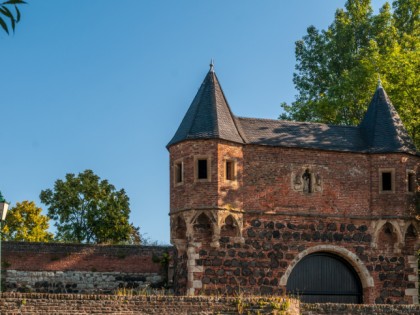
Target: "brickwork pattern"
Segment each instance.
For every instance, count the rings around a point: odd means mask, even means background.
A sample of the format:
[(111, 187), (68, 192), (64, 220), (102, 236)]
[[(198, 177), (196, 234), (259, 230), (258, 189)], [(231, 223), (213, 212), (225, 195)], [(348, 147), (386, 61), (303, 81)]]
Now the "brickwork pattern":
[[(190, 297), (150, 296), (120, 296), (98, 295), (78, 295), (68, 294), (64, 295), (44, 294), (19, 294), (7, 293), (2, 295), (0, 302), (0, 313), (5, 315), (24, 314), (53, 314), (57, 315), (78, 314), (111, 314), (115, 315), (148, 314), (199, 315), (222, 314), (238, 314), (238, 310), (252, 314), (273, 314), (273, 309), (270, 305), (270, 299), (265, 299), (266, 303), (260, 303), (255, 299), (250, 299), (244, 298), (239, 301), (235, 298), (217, 297)], [(292, 300), (288, 300), (288, 304), (287, 315), (299, 315), (299, 302)]]
[(19, 292), (66, 293), (113, 293), (120, 288), (124, 288), (140, 290), (149, 287), (159, 287), (164, 285), (166, 274), (161, 265), (155, 262), (153, 257), (161, 257), (164, 253), (168, 252), (172, 255), (173, 248), (162, 246), (133, 246), (111, 245), (94, 245), (49, 243), (3, 242), (2, 247), (2, 287), (8, 291)]
[[(413, 195), (407, 188), (407, 172), (420, 172), (419, 157), (401, 153), (377, 154), (352, 153), (253, 145), (240, 145), (221, 140), (196, 140), (181, 142), (170, 147), (171, 171), (171, 240), (177, 249), (178, 266), (189, 271), (176, 270), (176, 275), (184, 275), (182, 282), (186, 287), (176, 287), (177, 292), (192, 294), (232, 294), (243, 291), (255, 294), (284, 294), (288, 276), (295, 265), (308, 253), (325, 251), (342, 257), (355, 269), (363, 285), (363, 303), (418, 303), (417, 258), (414, 254), (419, 247), (419, 236), (420, 226), (414, 218)], [(194, 156), (211, 156), (211, 182), (196, 182), (193, 176)], [(184, 181), (182, 185), (173, 185), (173, 160), (184, 160)], [(381, 191), (381, 170), (393, 170), (393, 191)], [(235, 160), (235, 181), (226, 181), (225, 160)]]

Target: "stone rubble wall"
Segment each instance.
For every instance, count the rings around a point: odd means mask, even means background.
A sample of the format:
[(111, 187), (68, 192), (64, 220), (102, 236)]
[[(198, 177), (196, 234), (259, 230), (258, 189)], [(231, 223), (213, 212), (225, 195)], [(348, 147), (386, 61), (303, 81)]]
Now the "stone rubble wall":
[(2, 242), (2, 288), (11, 292), (67, 293), (113, 293), (122, 288), (133, 289), (139, 291), (149, 287), (153, 288), (161, 286), (167, 281), (167, 271), (158, 260), (164, 253), (168, 253), (172, 256), (173, 248), (168, 246), (103, 245), (69, 244), (59, 243)]
[[(0, 300), (0, 312), (2, 315), (27, 314), (50, 314), (59, 315), (76, 314), (80, 315), (89, 314), (111, 314), (115, 315), (142, 314), (204, 315), (217, 314), (276, 314), (275, 309), (276, 305), (280, 305), (278, 299), (265, 299), (265, 303), (259, 302), (255, 298), (211, 297), (159, 296), (160, 295), (146, 296), (122, 296), (100, 295), (65, 294), (46, 294), (34, 293), (30, 294), (10, 293), (5, 293)], [(277, 314), (299, 315), (299, 301), (287, 299), (287, 309), (283, 312), (278, 311)]]
[(412, 315), (420, 314), (420, 305), (389, 305), (379, 304), (373, 305), (361, 304), (357, 305), (353, 304), (333, 304), (329, 303), (321, 304), (305, 304), (301, 303), (300, 308), (302, 315), (381, 315), (385, 314), (390, 315), (403, 315), (407, 314)]
[(156, 273), (144, 273), (104, 272), (68, 271), (25, 271), (7, 270), (5, 274), (6, 282), (6, 291), (11, 292), (29, 292), (52, 293), (103, 293), (107, 294), (114, 293), (123, 288), (138, 290), (143, 290), (149, 287), (159, 286), (163, 280), (162, 276)]

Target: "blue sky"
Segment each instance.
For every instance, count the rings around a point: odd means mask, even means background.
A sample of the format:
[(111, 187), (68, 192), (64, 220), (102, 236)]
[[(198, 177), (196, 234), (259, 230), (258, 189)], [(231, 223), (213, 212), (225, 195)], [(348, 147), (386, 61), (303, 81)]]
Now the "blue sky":
[[(292, 102), (296, 93), (292, 81), (294, 66), (294, 42), (304, 36), (309, 25), (324, 29), (332, 22), (335, 10), (344, 6), (345, 0), (302, 0), (286, 1), (214, 0), (210, 1), (136, 0), (113, 1), (109, 0), (49, 0), (35, 1), (27, 0), (28, 4), (22, 8), (22, 20), (12, 37), (0, 32), (1, 90), (0, 107), (1, 127), (0, 190), (11, 204), (25, 200), (33, 200), (46, 211), (46, 207), (39, 201), (40, 190), (53, 187), (55, 180), (64, 177), (66, 173), (78, 173), (90, 168), (103, 179), (107, 179), (119, 189), (124, 188), (131, 200), (131, 220), (149, 239), (169, 244), (169, 164), (168, 153), (165, 147), (175, 132), (207, 72), (210, 59), (215, 58), (215, 69), (233, 112), (238, 116), (269, 118), (277, 118), (280, 113), (280, 102)], [(384, 1), (374, 0), (372, 4), (376, 14)]]

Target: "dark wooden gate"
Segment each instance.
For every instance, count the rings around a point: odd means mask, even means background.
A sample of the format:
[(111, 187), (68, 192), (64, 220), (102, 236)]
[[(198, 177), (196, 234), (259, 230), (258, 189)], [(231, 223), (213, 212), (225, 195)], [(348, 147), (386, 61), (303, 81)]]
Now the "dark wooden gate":
[(362, 294), (363, 292), (360, 280), (357, 274), (350, 264), (340, 257), (329, 253), (314, 253), (305, 257), (295, 266), (290, 275), (287, 284), (287, 293), (299, 296), (302, 302), (309, 303), (351, 303), (353, 304), (362, 303)]

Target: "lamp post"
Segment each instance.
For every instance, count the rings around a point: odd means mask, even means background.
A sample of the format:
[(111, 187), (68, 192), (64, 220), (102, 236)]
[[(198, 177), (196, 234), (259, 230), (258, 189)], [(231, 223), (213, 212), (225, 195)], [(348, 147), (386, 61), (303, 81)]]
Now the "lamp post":
[(2, 229), (2, 222), (5, 220), (9, 205), (8, 201), (7, 203), (0, 191), (0, 295), (1, 293), (1, 271), (2, 267), (1, 254), (1, 247)]

